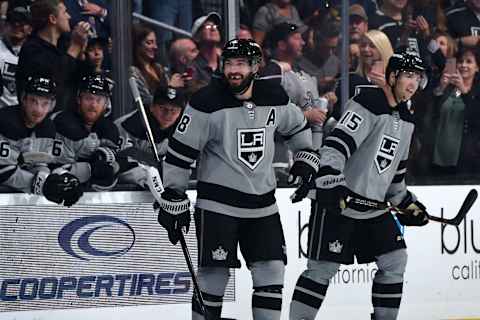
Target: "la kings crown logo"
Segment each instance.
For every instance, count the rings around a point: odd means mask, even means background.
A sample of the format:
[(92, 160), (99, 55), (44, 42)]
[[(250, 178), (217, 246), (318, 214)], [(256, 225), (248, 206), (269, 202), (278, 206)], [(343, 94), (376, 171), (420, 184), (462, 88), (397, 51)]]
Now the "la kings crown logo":
[(389, 136), (383, 135), (380, 145), (375, 158), (375, 164), (379, 173), (381, 174), (390, 168), (397, 151), (399, 143), (399, 140)]
[(257, 129), (238, 129), (237, 133), (238, 143), (238, 156), (239, 160), (252, 170), (256, 168), (264, 157), (265, 141), (265, 128), (259, 128)]

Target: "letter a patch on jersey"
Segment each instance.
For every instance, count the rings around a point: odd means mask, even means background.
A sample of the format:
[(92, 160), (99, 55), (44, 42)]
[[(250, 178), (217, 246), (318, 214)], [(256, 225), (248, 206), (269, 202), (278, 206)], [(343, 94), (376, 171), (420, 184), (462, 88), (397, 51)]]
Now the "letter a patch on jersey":
[(238, 129), (237, 134), (238, 138), (237, 151), (239, 160), (252, 170), (256, 168), (264, 157), (265, 145), (265, 128), (259, 128), (257, 129)]
[(396, 154), (399, 144), (399, 140), (395, 138), (385, 135), (383, 135), (380, 145), (375, 158), (375, 164), (378, 171), (381, 174), (390, 168), (392, 164)]

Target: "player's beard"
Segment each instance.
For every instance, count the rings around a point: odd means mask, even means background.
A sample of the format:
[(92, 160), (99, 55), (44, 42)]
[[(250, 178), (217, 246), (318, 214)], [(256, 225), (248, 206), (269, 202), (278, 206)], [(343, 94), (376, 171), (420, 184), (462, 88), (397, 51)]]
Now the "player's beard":
[[(238, 85), (233, 85), (228, 78), (226, 80), (230, 89), (231, 90), (233, 94), (238, 95), (242, 94), (247, 90), (254, 78), (254, 74), (250, 72), (246, 77), (245, 76), (244, 78), (242, 74), (243, 79)], [(231, 74), (233, 75), (229, 75), (229, 77), (235, 75), (239, 75), (237, 74)]]

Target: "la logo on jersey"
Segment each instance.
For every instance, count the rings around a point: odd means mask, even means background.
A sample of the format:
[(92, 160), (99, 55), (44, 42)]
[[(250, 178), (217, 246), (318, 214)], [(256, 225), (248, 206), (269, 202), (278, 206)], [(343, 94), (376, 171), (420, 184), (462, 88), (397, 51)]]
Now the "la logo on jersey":
[(385, 135), (383, 135), (380, 145), (375, 158), (375, 164), (379, 173), (381, 174), (390, 168), (397, 151), (399, 143), (398, 139)]
[(238, 129), (237, 134), (238, 142), (237, 147), (238, 145), (238, 159), (253, 171), (258, 165), (264, 157), (265, 143), (265, 128), (259, 128), (255, 129)]

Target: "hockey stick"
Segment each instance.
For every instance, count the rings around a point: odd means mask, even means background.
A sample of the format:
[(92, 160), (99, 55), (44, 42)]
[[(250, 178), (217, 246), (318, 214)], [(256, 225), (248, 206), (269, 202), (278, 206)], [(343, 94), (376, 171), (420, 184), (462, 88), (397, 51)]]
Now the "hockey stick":
[[(153, 135), (151, 130), (145, 110), (135, 79), (132, 76), (129, 80), (130, 88), (136, 105), (141, 115), (146, 131), (147, 136), (155, 158), (159, 165), (161, 162), (157, 150)], [(194, 287), (194, 292), (197, 297), (201, 310), (206, 320), (207, 320), (207, 313), (204, 301), (199, 286), (197, 277), (195, 273), (189, 252), (184, 236), (183, 232), (180, 232), (180, 242), (187, 266), (191, 276)]]
[[(467, 195), (455, 217), (449, 219), (447, 218), (427, 214), (427, 218), (431, 221), (439, 222), (439, 223), (458, 226), (463, 220), (475, 202), (478, 196), (477, 190), (471, 189)], [(394, 213), (402, 214), (403, 213), (407, 213), (407, 210), (400, 209), (393, 207), (389, 209)]]

